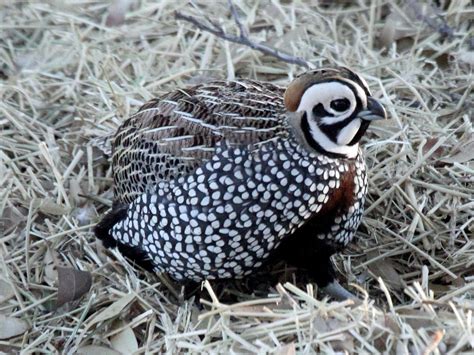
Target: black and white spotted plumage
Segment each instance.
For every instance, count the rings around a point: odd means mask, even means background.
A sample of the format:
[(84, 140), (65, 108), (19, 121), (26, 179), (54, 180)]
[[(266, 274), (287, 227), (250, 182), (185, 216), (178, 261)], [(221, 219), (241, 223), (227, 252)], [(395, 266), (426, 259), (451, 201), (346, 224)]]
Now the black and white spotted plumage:
[[(357, 75), (344, 67), (307, 72), (295, 80), (287, 90), (271, 84), (248, 80), (212, 83), (174, 91), (145, 105), (119, 128), (113, 143), (113, 161), (115, 198), (113, 210), (96, 229), (96, 234), (104, 240), (137, 250), (149, 260), (156, 271), (169, 273), (176, 280), (193, 280), (235, 278), (250, 274), (277, 251), (281, 243), (292, 238), (309, 238), (297, 236), (303, 232), (318, 241), (317, 248), (332, 253), (340, 250), (352, 240), (361, 220), (367, 187), (365, 164), (358, 142), (371, 120), (386, 116), (382, 108), (372, 99), (365, 82)], [(324, 92), (317, 91), (317, 85), (323, 85)], [(319, 96), (330, 102), (318, 101)]]

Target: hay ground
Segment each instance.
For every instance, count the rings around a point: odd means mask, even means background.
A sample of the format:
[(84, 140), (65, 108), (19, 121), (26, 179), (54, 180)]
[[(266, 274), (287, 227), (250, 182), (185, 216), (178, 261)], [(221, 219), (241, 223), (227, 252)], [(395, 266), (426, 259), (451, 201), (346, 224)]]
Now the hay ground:
[[(416, 2), (348, 1), (323, 2), (271, 0), (235, 2), (252, 39), (303, 57), (317, 66), (343, 64), (364, 73), (376, 97), (380, 97), (392, 119), (372, 125), (364, 144), (371, 176), (366, 215), (356, 243), (335, 259), (341, 279), (354, 285), (349, 287), (365, 300), (359, 304), (332, 302), (317, 294), (316, 286), (290, 282), (268, 286), (265, 294), (236, 294), (241, 303), (223, 304), (208, 285), (202, 296), (205, 302), (176, 300), (179, 289), (161, 277), (135, 269), (119, 253), (105, 250), (94, 238), (91, 228), (106, 211), (111, 198), (111, 169), (101, 154), (88, 141), (110, 133), (145, 101), (171, 89), (215, 78), (254, 78), (284, 84), (304, 69), (261, 54), (247, 47), (225, 42), (173, 17), (175, 9), (201, 18), (206, 14), (220, 23), (229, 32), (238, 33), (225, 2), (200, 2), (194, 7), (183, 1), (134, 1), (127, 10), (127, 2), (83, 1), (19, 2), (3, 0), (0, 6), (0, 202), (2, 233), (0, 237), (0, 352), (46, 353), (219, 352), (290, 354), (300, 352), (451, 354), (473, 352), (474, 234), (472, 93), (474, 44), (471, 23), (474, 11), (467, 0), (441, 1), (442, 8)], [(92, 286), (78, 299), (57, 307), (58, 287), (80, 296), (80, 276), (92, 275)], [(59, 267), (86, 271), (68, 277)]]

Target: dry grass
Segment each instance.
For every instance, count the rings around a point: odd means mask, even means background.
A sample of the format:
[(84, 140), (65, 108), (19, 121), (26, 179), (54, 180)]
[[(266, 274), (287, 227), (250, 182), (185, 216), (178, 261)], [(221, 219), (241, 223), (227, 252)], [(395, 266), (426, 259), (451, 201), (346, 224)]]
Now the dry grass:
[[(370, 172), (370, 190), (365, 219), (358, 234), (359, 242), (335, 259), (340, 273), (366, 298), (358, 305), (317, 300), (312, 285), (288, 283), (267, 289), (268, 296), (238, 295), (242, 303), (222, 304), (207, 283), (204, 303), (175, 300), (176, 290), (163, 284), (164, 279), (135, 269), (117, 253), (104, 250), (92, 235), (92, 228), (110, 201), (111, 171), (106, 161), (87, 141), (111, 132), (143, 102), (174, 87), (199, 82), (208, 78), (248, 77), (286, 84), (300, 69), (244, 47), (224, 42), (174, 19), (175, 9), (201, 17), (200, 10), (221, 22), (227, 31), (237, 31), (225, 3), (202, 3), (196, 9), (182, 1), (137, 1), (125, 13), (124, 23), (120, 25), (123, 0), (110, 9), (108, 2), (94, 1), (7, 3), (0, 8), (0, 207), (2, 227), (0, 238), (0, 342), (0, 351), (49, 353), (106, 351), (93, 345), (126, 352), (274, 352), (284, 354), (303, 352), (412, 353), (416, 354), (469, 352), (473, 350), (474, 234), (472, 93), (473, 35), (469, 22), (474, 13), (467, 0), (440, 1), (446, 5), (437, 16), (431, 6), (423, 21), (416, 20), (416, 3), (338, 1), (322, 7), (290, 1), (235, 2), (254, 40), (265, 40), (271, 45), (312, 61), (316, 65), (345, 64), (365, 73), (376, 97), (381, 97), (393, 119), (373, 126), (365, 144)], [(91, 272), (93, 279), (92, 288), (80, 299), (56, 308), (58, 265)], [(453, 31), (452, 37), (442, 39), (443, 19)], [(6, 340), (5, 325), (15, 334)]]

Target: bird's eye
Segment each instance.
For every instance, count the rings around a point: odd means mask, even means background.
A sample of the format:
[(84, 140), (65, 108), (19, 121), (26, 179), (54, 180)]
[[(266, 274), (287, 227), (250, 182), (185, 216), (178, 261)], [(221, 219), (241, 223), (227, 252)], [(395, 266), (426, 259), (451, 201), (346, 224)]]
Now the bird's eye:
[(334, 110), (338, 112), (343, 112), (350, 108), (350, 102), (348, 99), (344, 98), (342, 99), (338, 99), (331, 101), (330, 107)]

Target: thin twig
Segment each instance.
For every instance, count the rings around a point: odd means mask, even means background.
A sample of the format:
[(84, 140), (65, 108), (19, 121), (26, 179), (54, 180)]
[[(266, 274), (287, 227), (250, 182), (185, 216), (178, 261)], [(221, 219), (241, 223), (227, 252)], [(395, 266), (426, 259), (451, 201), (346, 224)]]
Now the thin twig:
[(239, 33), (241, 37), (242, 36), (248, 38), (249, 36), (247, 29), (244, 27), (241, 21), (236, 8), (232, 0), (228, 0), (228, 5), (231, 11), (232, 15), (233, 18), (239, 29)]
[(314, 65), (303, 58), (290, 55), (279, 50), (272, 48), (265, 44), (261, 43), (257, 43), (249, 39), (247, 30), (246, 30), (241, 22), (236, 9), (231, 0), (229, 0), (229, 6), (233, 17), (239, 29), (239, 36), (226, 33), (220, 26), (218, 26), (213, 22), (208, 19), (208, 21), (212, 24), (213, 28), (203, 23), (196, 17), (184, 14), (178, 11), (174, 13), (177, 20), (184, 20), (207, 32), (214, 34), (214, 35), (227, 41), (244, 45), (285, 62), (302, 66), (308, 68), (314, 67)]

